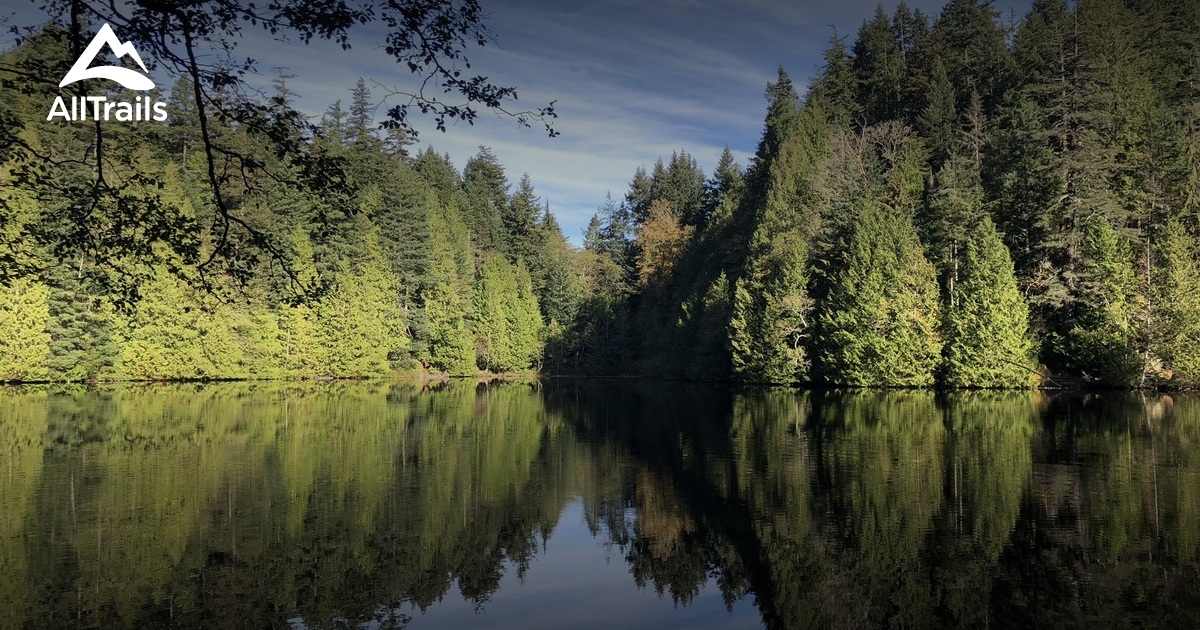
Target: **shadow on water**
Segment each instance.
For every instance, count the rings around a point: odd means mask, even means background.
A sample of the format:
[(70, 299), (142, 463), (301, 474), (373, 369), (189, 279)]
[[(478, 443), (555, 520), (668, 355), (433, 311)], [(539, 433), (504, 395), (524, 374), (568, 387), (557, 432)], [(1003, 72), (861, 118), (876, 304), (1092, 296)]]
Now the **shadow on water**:
[[(626, 596), (652, 589), (682, 614), (712, 592), (729, 608), (750, 601), (766, 627), (1196, 625), (1200, 602), (1192, 587), (1200, 544), (1200, 398), (1111, 394), (1049, 397), (1037, 393), (805, 392), (643, 381), (551, 380), (541, 384), (478, 384), (455, 381), (431, 388), (382, 383), (185, 385), (82, 390), (26, 389), (0, 392), (0, 626), (63, 625), (92, 627), (429, 625), (425, 614), (461, 601), (487, 626), (489, 601), (519, 594), (526, 577), (553, 559), (559, 535), (577, 527), (623, 562), (630, 574)], [(533, 592), (526, 606), (530, 626), (553, 611), (555, 603)], [(561, 521), (578, 504), (582, 523)]]

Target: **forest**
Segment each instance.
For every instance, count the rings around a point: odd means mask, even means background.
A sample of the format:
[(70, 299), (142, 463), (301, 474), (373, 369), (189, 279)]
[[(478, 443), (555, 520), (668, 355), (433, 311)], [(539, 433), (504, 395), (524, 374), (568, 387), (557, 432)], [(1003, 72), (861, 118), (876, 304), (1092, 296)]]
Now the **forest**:
[[(30, 64), (66, 70), (69, 33), (53, 23), (0, 56), (0, 119), (19, 122), (18, 141), (0, 151), (0, 381), (366, 377), (424, 370), (463, 376), (477, 371), (644, 376), (775, 384), (1020, 389), (1054, 382), (1056, 376), (1110, 387), (1187, 388), (1200, 385), (1200, 5), (1189, 0), (1035, 0), (1024, 15), (1010, 21), (983, 0), (952, 0), (934, 17), (900, 4), (889, 16), (881, 7), (851, 37), (831, 37), (822, 67), (803, 89), (782, 68), (769, 86), (761, 139), (748, 165), (727, 149), (708, 175), (685, 149), (634, 171), (627, 192), (603, 201), (576, 249), (537, 194), (531, 178), (507, 173), (499, 158), (484, 146), (460, 170), (432, 148), (419, 149), (403, 126), (376, 124), (366, 81), (349, 88), (347, 102), (330, 104), (317, 125), (304, 126), (289, 105), (295, 95), (280, 73), (271, 94), (241, 103), (229, 94), (224, 110), (198, 108), (182, 78), (168, 96), (167, 123), (105, 127), (104, 158), (97, 126), (42, 121), (54, 91), (11, 70)], [(79, 235), (94, 211), (83, 199), (101, 167), (120, 195), (105, 197), (111, 208)], [(241, 239), (229, 238), (229, 207), (248, 228)], [(183, 247), (163, 246), (176, 234), (200, 234)], [(214, 176), (213, 143), (230, 173)], [(37, 156), (56, 156), (55, 168), (39, 170)], [(235, 104), (255, 117), (219, 115)]]

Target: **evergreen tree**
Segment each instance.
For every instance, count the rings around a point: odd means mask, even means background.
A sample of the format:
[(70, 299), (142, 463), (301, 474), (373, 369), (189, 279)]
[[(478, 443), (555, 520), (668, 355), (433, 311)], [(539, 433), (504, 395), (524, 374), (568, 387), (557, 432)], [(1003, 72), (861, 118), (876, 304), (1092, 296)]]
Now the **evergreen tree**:
[(47, 377), (46, 360), (50, 353), (50, 335), (47, 331), (50, 315), (49, 302), (50, 290), (44, 284), (28, 279), (13, 281), (8, 287), (0, 286), (0, 382), (9, 381), (36, 380)]
[[(279, 308), (277, 321), (280, 353), (279, 369), (285, 375), (303, 378), (312, 378), (327, 374), (326, 346), (320, 338), (316, 311), (307, 303), (290, 304), (284, 303)], [(291, 261), (300, 295), (313, 295), (320, 291), (320, 281), (315, 264), (313, 247), (308, 235), (301, 227), (297, 226), (290, 236)]]
[(747, 194), (746, 200), (758, 199), (762, 205), (755, 208), (756, 221), (743, 274), (735, 283), (729, 330), (732, 374), (741, 381), (791, 383), (808, 380), (810, 363), (806, 348), (810, 334), (812, 302), (808, 293), (810, 244), (821, 227), (811, 185), (825, 147), (827, 128), (821, 111), (811, 104), (798, 111), (785, 73), (780, 73), (780, 82), (767, 90), (772, 97), (760, 147), (761, 155), (756, 155), (754, 185), (762, 187)]
[(479, 362), (482, 368), (498, 372), (516, 371), (530, 368), (540, 349), (541, 320), (528, 272), (520, 265), (515, 269), (502, 256), (493, 256), (481, 265), (475, 293), (475, 327)]
[(903, 52), (895, 38), (888, 18), (879, 4), (872, 19), (863, 23), (853, 47), (854, 66), (859, 86), (859, 101), (868, 124), (882, 122), (899, 118), (902, 112), (904, 99), (902, 86), (906, 72)]
[(998, 12), (985, 0), (950, 0), (942, 10), (933, 27), (933, 37), (939, 50), (943, 54), (942, 62), (954, 88), (957, 107), (961, 111), (966, 109), (972, 92), (980, 94), (983, 100), (984, 110), (989, 116), (995, 113), (1012, 81), (1013, 63), (1006, 42), (1006, 33), (997, 20)]
[(876, 203), (868, 202), (860, 212), (843, 254), (834, 266), (827, 295), (820, 304), (819, 328), (814, 359), (818, 365), (820, 378), (827, 383), (860, 386), (925, 386), (933, 384), (942, 349), (935, 268), (924, 258), (914, 227), (906, 217)]
[(1106, 219), (1096, 216), (1086, 224), (1079, 278), (1080, 289), (1076, 312), (1070, 320), (1073, 324), (1060, 351), (1073, 366), (1089, 376), (1113, 386), (1132, 386), (1141, 380), (1143, 365), (1136, 343), (1139, 333), (1134, 304), (1137, 287), (1137, 280), (1128, 245), (1116, 233)]
[(936, 61), (924, 109), (918, 121), (918, 128), (927, 140), (931, 153), (931, 163), (936, 167), (948, 158), (955, 147), (957, 136), (957, 118), (954, 89), (944, 66), (940, 61)]
[(471, 312), (471, 282), (474, 276), (463, 276), (463, 256), (470, 262), (470, 250), (463, 252), (463, 244), (467, 242), (466, 228), (454, 207), (449, 205), (444, 212), (435, 192), (431, 190), (427, 201), (431, 256), (431, 268), (421, 293), (427, 324), (425, 335), (426, 344), (419, 358), (428, 365), (456, 376), (466, 376), (474, 373), (476, 360), (473, 337), (467, 323)]
[(481, 146), (478, 153), (467, 161), (463, 174), (463, 187), (466, 197), (465, 218), (476, 247), (480, 249), (498, 249), (503, 250), (508, 247), (502, 217), (508, 205), (508, 191), (509, 185), (502, 166), (489, 148)]
[(831, 124), (839, 128), (849, 128), (857, 118), (860, 111), (857, 78), (854, 67), (854, 60), (847, 51), (844, 41), (835, 34), (830, 40), (830, 46), (823, 52), (824, 66), (821, 72), (813, 79), (806, 96), (806, 103), (818, 107), (828, 115)]
[(701, 232), (712, 222), (723, 224), (730, 219), (737, 201), (741, 196), (744, 183), (743, 174), (730, 149), (727, 145), (723, 150), (712, 176), (705, 183), (703, 195), (703, 218)]
[(1185, 387), (1200, 387), (1200, 257), (1195, 238), (1177, 221), (1169, 221), (1161, 232), (1154, 265), (1151, 275), (1154, 291), (1152, 295), (1154, 302), (1151, 336), (1154, 351), (1161, 359), (1162, 365), (1157, 371), (1164, 382), (1172, 386)]
[(705, 180), (703, 172), (695, 159), (684, 151), (673, 152), (670, 162), (663, 168), (661, 160), (657, 163), (650, 185), (651, 202), (662, 200), (667, 202), (676, 216), (683, 225), (690, 226), (702, 231), (707, 221), (707, 217), (704, 210), (704, 200)]
[(960, 280), (952, 288), (950, 303), (946, 308), (945, 383), (955, 387), (1012, 388), (1028, 387), (1032, 384), (1035, 367), (1032, 342), (1028, 326), (1028, 309), (1017, 287), (1011, 258), (989, 218), (983, 217), (970, 232), (962, 258)]
[(552, 230), (548, 227), (544, 229), (552, 234), (548, 240), (547, 267), (544, 287), (540, 292), (539, 302), (547, 323), (554, 322), (561, 326), (569, 326), (575, 322), (583, 297), (583, 289), (575, 268), (575, 252), (554, 225)]
[(539, 228), (542, 211), (540, 200), (535, 194), (531, 180), (526, 173), (521, 179), (502, 215), (502, 220), (505, 231), (505, 239), (508, 244), (507, 254), (511, 263), (523, 260), (539, 285), (543, 281), (546, 267), (545, 255), (546, 247), (545, 233)]
[(515, 352), (517, 369), (539, 368), (542, 351), (543, 322), (541, 312), (531, 276), (523, 264), (519, 262), (515, 270), (515, 279), (516, 291), (509, 301), (507, 309)]
[(473, 326), (476, 336), (475, 346), (478, 361), (482, 368), (499, 372), (518, 370), (514, 333), (510, 327), (512, 323), (507, 311), (517, 292), (515, 277), (511, 266), (503, 257), (493, 256), (480, 266), (475, 292), (474, 305), (475, 320)]
[(967, 243), (969, 234), (977, 228), (986, 215), (983, 209), (983, 194), (980, 183), (978, 170), (965, 158), (956, 155), (948, 160), (939, 171), (920, 221), (920, 229), (931, 258), (938, 270), (947, 295), (953, 295), (960, 276), (961, 253)]
[(211, 295), (199, 294), (163, 267), (159, 267), (145, 289), (145, 293), (132, 315), (121, 352), (118, 371), (122, 377), (143, 380), (202, 379), (235, 378), (245, 374), (245, 348), (235, 331), (236, 315), (228, 306), (217, 302)]
[(323, 349), (324, 369), (329, 375), (341, 377), (361, 377), (386, 375), (391, 369), (390, 359), (397, 357), (407, 344), (398, 301), (398, 281), (386, 260), (374, 227), (364, 220), (360, 224), (365, 258), (354, 269), (344, 260), (333, 290), (321, 300), (318, 311), (319, 335)]

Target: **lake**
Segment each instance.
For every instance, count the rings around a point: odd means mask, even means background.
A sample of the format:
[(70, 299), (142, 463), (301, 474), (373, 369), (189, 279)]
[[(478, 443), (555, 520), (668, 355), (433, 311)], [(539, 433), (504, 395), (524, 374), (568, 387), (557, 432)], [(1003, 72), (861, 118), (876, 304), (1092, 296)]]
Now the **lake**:
[(0, 390), (0, 627), (722, 628), (1199, 625), (1200, 602), (1200, 398), (1188, 395), (795, 391), (629, 380), (550, 379), (535, 383), (417, 385), (378, 382), (313, 384), (245, 383)]

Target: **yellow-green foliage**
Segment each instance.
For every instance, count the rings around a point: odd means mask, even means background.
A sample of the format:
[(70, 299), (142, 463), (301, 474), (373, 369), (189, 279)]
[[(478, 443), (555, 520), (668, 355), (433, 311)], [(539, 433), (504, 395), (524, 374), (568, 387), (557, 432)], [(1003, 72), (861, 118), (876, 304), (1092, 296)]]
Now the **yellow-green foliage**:
[(235, 333), (232, 308), (218, 302), (215, 297), (197, 291), (163, 268), (158, 268), (151, 281), (145, 284), (142, 297), (130, 319), (128, 332), (121, 352), (119, 372), (127, 378), (150, 380), (178, 379), (233, 378), (245, 375), (243, 369), (245, 347)]
[(1160, 236), (1158, 261), (1151, 273), (1155, 284), (1154, 305), (1154, 327), (1156, 342), (1153, 348), (1165, 363), (1158, 376), (1173, 386), (1193, 387), (1200, 386), (1200, 253), (1197, 249), (1196, 241), (1178, 221), (1170, 221)]
[(46, 376), (45, 361), (50, 351), (50, 335), (47, 331), (49, 316), (49, 290), (44, 284), (28, 279), (15, 280), (9, 287), (0, 286), (0, 381), (35, 380)]
[(926, 260), (911, 222), (907, 217), (868, 201), (860, 214), (841, 260), (832, 275), (830, 292), (821, 306), (817, 358), (821, 366), (821, 377), (829, 383), (862, 386), (925, 386), (933, 384), (942, 349), (938, 288), (933, 266)]
[(946, 318), (945, 380), (947, 384), (960, 387), (1004, 388), (1019, 388), (1033, 385), (1034, 366), (1033, 346), (1028, 326), (1028, 308), (1017, 286), (1010, 257), (990, 219), (985, 217), (970, 233), (961, 265), (961, 278), (952, 291)]

